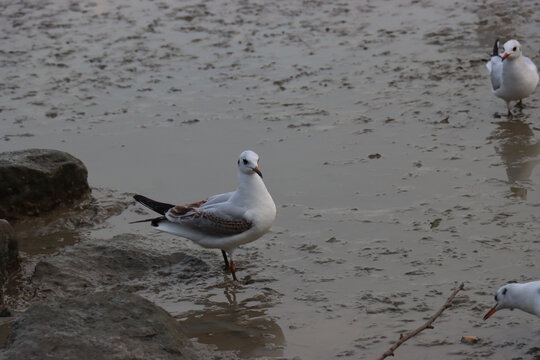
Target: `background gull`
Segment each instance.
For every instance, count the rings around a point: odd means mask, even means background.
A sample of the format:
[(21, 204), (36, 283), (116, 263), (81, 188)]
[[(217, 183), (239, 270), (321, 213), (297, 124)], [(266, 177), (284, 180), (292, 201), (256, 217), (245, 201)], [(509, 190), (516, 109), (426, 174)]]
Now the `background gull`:
[(507, 106), (508, 116), (512, 115), (510, 108), (510, 101), (519, 100), (520, 105), (522, 99), (531, 95), (536, 88), (539, 78), (536, 65), (527, 57), (522, 56), (522, 51), (521, 44), (516, 40), (509, 40), (503, 45), (504, 52), (502, 56), (499, 53), (498, 39), (496, 40), (494, 46), (491, 60), (485, 64), (489, 70), (492, 86), (492, 92), (498, 97), (502, 98), (506, 102)]
[(495, 301), (491, 309), (484, 315), (484, 320), (488, 319), (491, 316), (497, 311), (506, 308), (511, 309), (516, 308), (540, 317), (540, 281), (533, 281), (526, 283), (514, 283), (508, 284), (499, 288), (495, 295)]

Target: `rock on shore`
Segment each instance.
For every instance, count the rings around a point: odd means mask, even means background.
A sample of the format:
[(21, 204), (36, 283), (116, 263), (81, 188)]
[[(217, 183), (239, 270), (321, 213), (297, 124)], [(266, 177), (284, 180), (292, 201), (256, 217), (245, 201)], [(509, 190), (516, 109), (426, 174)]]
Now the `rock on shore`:
[(63, 249), (57, 253), (41, 260), (37, 264), (28, 284), (34, 297), (26, 300), (33, 303), (37, 300), (49, 300), (78, 295), (82, 292), (99, 289), (110, 289), (132, 291), (151, 288), (153, 284), (160, 283), (165, 284), (169, 281), (186, 281), (191, 277), (206, 273), (209, 267), (204, 261), (182, 252), (163, 254), (139, 248), (135, 244), (146, 241), (144, 237), (131, 234), (120, 234), (108, 240), (95, 240), (80, 243)]
[[(164, 310), (133, 292), (169, 282), (184, 282), (195, 276), (208, 273), (208, 266), (204, 261), (182, 252), (164, 253), (147, 247), (147, 239), (134, 234), (122, 234), (106, 240), (88, 238), (40, 259), (26, 279), (17, 283), (17, 297), (0, 299), (15, 310), (17, 318), (12, 325), (4, 346), (0, 350), (0, 360), (33, 359), (121, 360), (152, 359), (158, 360), (207, 359), (238, 360), (234, 353), (216, 351), (205, 345), (195, 343), (184, 333), (178, 321)], [(0, 154), (0, 286), (8, 277), (8, 271), (18, 263), (18, 248), (13, 229), (3, 217), (16, 220), (15, 226), (18, 239), (22, 235), (29, 237), (64, 229), (77, 229), (94, 224), (125, 208), (129, 202), (115, 200), (104, 203), (88, 195), (90, 191), (87, 181), (87, 169), (81, 161), (66, 153), (54, 150), (33, 149)], [(55, 219), (64, 209), (66, 214)]]
[(88, 173), (84, 164), (78, 159), (67, 153), (58, 150), (40, 149), (32, 149), (20, 151), (0, 153), (0, 208), (0, 218), (13, 219), (30, 215), (37, 215), (42, 212), (51, 210), (61, 204), (68, 204), (88, 194), (90, 190), (87, 180)]
[(70, 359), (89, 360), (112, 359), (117, 360), (156, 359), (192, 359), (211, 358), (202, 354), (184, 334), (178, 322), (164, 310), (138, 295), (120, 291), (83, 294), (76, 297), (43, 303), (32, 306), (16, 321), (11, 330), (4, 349), (0, 353), (0, 359)]
[(5, 219), (0, 219), (0, 286), (6, 281), (8, 274), (10, 270), (17, 267), (19, 263), (18, 250), (18, 244), (12, 228), (10, 224)]
[(205, 262), (182, 252), (164, 254), (138, 247), (147, 241), (143, 237), (131, 234), (122, 234), (106, 240), (92, 239), (65, 248), (40, 260), (31, 275), (20, 288), (22, 304), (31, 304), (12, 326), (4, 347), (0, 351), (0, 360), (30, 359), (107, 360), (167, 359), (237, 360), (238, 356), (231, 352), (216, 351), (208, 346), (195, 343), (185, 334), (177, 320), (163, 309), (133, 292), (148, 289), (158, 284), (187, 281), (192, 277), (207, 272), (208, 266)]

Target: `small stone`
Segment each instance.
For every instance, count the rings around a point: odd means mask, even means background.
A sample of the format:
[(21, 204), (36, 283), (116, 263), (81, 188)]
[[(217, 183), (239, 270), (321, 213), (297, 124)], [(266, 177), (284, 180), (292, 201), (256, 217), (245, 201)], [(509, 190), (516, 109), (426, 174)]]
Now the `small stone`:
[(475, 344), (479, 342), (480, 340), (478, 337), (474, 336), (462, 336), (461, 341), (461, 343), (468, 344)]

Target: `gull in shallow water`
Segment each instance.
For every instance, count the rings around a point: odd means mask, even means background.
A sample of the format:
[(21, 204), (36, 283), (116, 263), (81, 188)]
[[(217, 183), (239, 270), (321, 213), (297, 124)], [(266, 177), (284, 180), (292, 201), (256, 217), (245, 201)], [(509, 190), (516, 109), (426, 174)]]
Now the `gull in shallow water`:
[(211, 196), (206, 200), (185, 205), (174, 205), (155, 201), (140, 195), (135, 195), (133, 199), (162, 215), (156, 218), (138, 221), (137, 222), (150, 221), (153, 228), (189, 239), (203, 247), (221, 249), (225, 262), (226, 267), (230, 269), (234, 280), (237, 280), (233, 260), (233, 251), (239, 246), (256, 240), (269, 230), (276, 216), (276, 206), (262, 179), (262, 174), (258, 166), (259, 157), (255, 152), (248, 150), (241, 153), (238, 162), (238, 186), (235, 191)]
[(509, 40), (503, 45), (504, 53), (500, 56), (499, 51), (498, 40), (496, 40), (494, 46), (491, 60), (485, 64), (489, 70), (492, 86), (492, 92), (498, 97), (502, 98), (506, 103), (509, 117), (513, 114), (510, 109), (510, 101), (519, 100), (520, 105), (522, 99), (527, 97), (533, 93), (537, 86), (539, 79), (536, 65), (528, 57), (522, 56), (522, 48), (520, 43), (516, 40)]
[(496, 311), (507, 308), (511, 309), (516, 308), (526, 312), (540, 317), (540, 281), (533, 281), (526, 283), (510, 283), (499, 288), (495, 295), (495, 300), (491, 309), (485, 314), (484, 319), (485, 320), (492, 316)]

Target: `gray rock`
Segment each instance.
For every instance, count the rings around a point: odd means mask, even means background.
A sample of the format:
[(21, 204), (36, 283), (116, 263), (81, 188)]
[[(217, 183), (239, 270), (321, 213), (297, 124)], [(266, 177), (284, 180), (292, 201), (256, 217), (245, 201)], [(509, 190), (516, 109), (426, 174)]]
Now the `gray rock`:
[(9, 271), (17, 268), (19, 264), (18, 248), (18, 244), (12, 228), (8, 221), (0, 218), (0, 288), (4, 283), (8, 276)]
[(73, 202), (88, 194), (90, 190), (87, 180), (87, 169), (81, 161), (67, 153), (55, 150), (41, 149), (32, 149), (20, 151), (0, 153), (0, 207), (0, 218), (15, 219), (23, 216), (36, 215), (53, 209), (59, 205)]
[(33, 302), (75, 296), (83, 292), (94, 291), (98, 289), (134, 291), (151, 289), (156, 283), (165, 286), (168, 282), (176, 283), (189, 281), (193, 277), (198, 277), (208, 273), (209, 265), (197, 258), (182, 252), (163, 254), (149, 250), (137, 248), (134, 244), (145, 241), (144, 237), (132, 234), (120, 234), (108, 240), (99, 240), (95, 239), (90, 242), (84, 242), (62, 249), (58, 253), (45, 257), (38, 262), (29, 282), (25, 286), (31, 287), (22, 292), (32, 296), (24, 301)]
[(164, 310), (138, 295), (125, 292), (99, 292), (35, 305), (29, 308), (13, 325), (4, 348), (0, 353), (0, 359), (20, 359), (33, 360), (60, 359), (97, 360), (104, 359), (119, 360), (152, 359), (156, 360), (177, 359), (200, 359), (209, 357), (201, 354), (185, 334), (176, 320)]
[(168, 359), (239, 360), (234, 352), (218, 351), (207, 345), (192, 342), (175, 319), (164, 310), (132, 292), (143, 290), (151, 290), (156, 286), (165, 286), (169, 283), (187, 283), (191, 279), (207, 272), (209, 267), (205, 262), (182, 252), (164, 253), (137, 247), (147, 242), (146, 238), (131, 234), (122, 234), (106, 240), (91, 239), (66, 248), (39, 260), (29, 280), (21, 284), (18, 308), (23, 304), (31, 304), (12, 326), (5, 345), (0, 351), (0, 360), (30, 359), (57, 360), (81, 359), (104, 360)]

